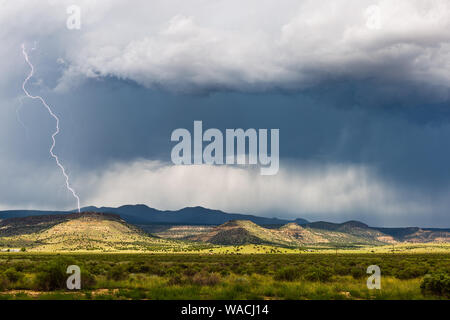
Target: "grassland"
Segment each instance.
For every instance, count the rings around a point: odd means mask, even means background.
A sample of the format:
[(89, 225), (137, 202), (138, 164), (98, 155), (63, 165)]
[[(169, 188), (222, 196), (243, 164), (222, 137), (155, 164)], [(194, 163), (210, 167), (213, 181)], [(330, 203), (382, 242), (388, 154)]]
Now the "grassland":
[(225, 254), (296, 254), (322, 254), (326, 253), (351, 254), (382, 254), (386, 253), (421, 254), (431, 253), (450, 254), (450, 243), (399, 243), (399, 244), (376, 246), (367, 246), (363, 245), (359, 246), (355, 245), (340, 246), (330, 245), (323, 245), (305, 246), (296, 248), (267, 245), (260, 245), (250, 244), (238, 246), (214, 246), (201, 249), (192, 250), (189, 252), (198, 253)]
[[(206, 226), (154, 226), (150, 234), (115, 215), (91, 213), (29, 217), (0, 221), (0, 249), (5, 252), (0, 253), (0, 298), (5, 299), (448, 299), (450, 295), (450, 243), (436, 241), (421, 243), (379, 240), (383, 235), (356, 222), (333, 225), (320, 222), (321, 229), (288, 224), (282, 227), (264, 228), (247, 221), (232, 221), (216, 227)], [(68, 265), (78, 265), (81, 269), (82, 290), (77, 291), (66, 290), (67, 270)], [(366, 285), (368, 265), (379, 265), (382, 273), (382, 290), (369, 290)]]
[[(244, 254), (208, 254), (204, 253), (190, 254), (178, 254), (72, 253), (58, 254), (36, 253), (0, 253), (0, 298), (5, 299), (448, 299), (447, 291), (437, 292), (428, 292), (420, 287), (427, 274), (448, 276), (450, 272), (450, 253), (352, 253), (348, 253)], [(74, 292), (65, 289), (66, 274), (64, 269), (71, 264), (79, 265), (82, 272), (82, 290)], [(366, 267), (373, 264), (380, 266), (382, 274), (381, 290), (368, 290), (366, 286)]]

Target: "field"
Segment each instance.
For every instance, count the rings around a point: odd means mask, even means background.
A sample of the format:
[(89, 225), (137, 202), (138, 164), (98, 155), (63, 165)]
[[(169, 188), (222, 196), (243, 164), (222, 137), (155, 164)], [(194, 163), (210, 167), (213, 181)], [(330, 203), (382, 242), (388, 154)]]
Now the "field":
[[(338, 252), (253, 254), (244, 252), (258, 246), (248, 246), (230, 254), (210, 253), (113, 253), (72, 253), (58, 254), (36, 253), (0, 253), (0, 298), (5, 299), (449, 299), (450, 253), (364, 253)], [(82, 287), (79, 291), (66, 290), (66, 267), (74, 264), (80, 266)], [(381, 290), (369, 290), (366, 285), (367, 277), (366, 270), (369, 265), (378, 265), (381, 269)]]
[[(117, 215), (91, 212), (3, 219), (0, 223), (0, 298), (5, 299), (389, 299), (448, 299), (450, 295), (450, 243), (446, 240), (450, 236), (447, 231), (405, 229), (382, 232), (355, 221), (339, 224), (321, 222), (302, 227), (294, 223), (281, 226), (262, 227), (250, 221), (230, 221), (218, 226), (184, 225), (148, 225), (140, 228), (125, 221)], [(368, 290), (366, 268), (374, 264), (381, 268), (381, 290)], [(66, 271), (71, 264), (81, 268), (81, 290), (67, 290), (66, 281), (69, 276)], [(408, 235), (408, 241), (401, 241), (404, 234)]]

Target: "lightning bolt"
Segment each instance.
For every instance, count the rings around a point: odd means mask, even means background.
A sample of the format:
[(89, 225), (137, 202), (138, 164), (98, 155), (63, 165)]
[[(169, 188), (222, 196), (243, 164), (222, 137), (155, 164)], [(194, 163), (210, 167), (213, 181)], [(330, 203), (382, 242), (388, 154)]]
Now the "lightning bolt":
[(37, 95), (35, 96), (31, 95), (26, 89), (25, 87), (27, 83), (34, 73), (34, 68), (30, 61), (27, 53), (25, 49), (25, 45), (22, 43), (22, 52), (26, 61), (30, 68), (30, 72), (22, 84), (22, 88), (27, 97), (39, 100), (43, 105), (51, 116), (55, 119), (56, 123), (56, 127), (54, 132), (51, 137), (52, 137), (52, 144), (49, 151), (51, 156), (55, 159), (57, 165), (60, 169), (65, 178), (66, 187), (76, 200), (77, 204), (78, 212), (81, 212), (80, 203), (80, 199), (75, 190), (71, 187), (69, 177), (64, 167), (61, 163), (57, 155), (53, 151), (56, 145), (56, 139), (55, 137), (59, 134), (60, 130), (59, 124), (60, 120), (59, 119), (46, 102), (42, 97)]

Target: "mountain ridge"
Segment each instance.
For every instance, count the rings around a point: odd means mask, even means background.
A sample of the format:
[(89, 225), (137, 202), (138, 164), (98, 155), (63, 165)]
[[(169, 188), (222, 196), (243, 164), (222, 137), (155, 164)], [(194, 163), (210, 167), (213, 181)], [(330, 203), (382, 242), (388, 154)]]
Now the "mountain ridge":
[[(137, 224), (169, 224), (192, 225), (219, 225), (231, 220), (249, 220), (260, 225), (284, 225), (290, 223), (297, 223), (298, 225), (314, 227), (325, 229), (333, 230), (347, 226), (354, 226), (362, 228), (367, 227), (391, 235), (396, 235), (399, 233), (409, 234), (421, 230), (425, 231), (450, 232), (450, 228), (404, 227), (372, 227), (360, 221), (352, 220), (341, 223), (336, 223), (324, 221), (320, 221), (310, 222), (301, 218), (297, 218), (292, 220), (286, 219), (261, 217), (256, 215), (235, 213), (229, 213), (219, 210), (205, 208), (200, 206), (186, 207), (176, 210), (159, 210), (143, 204), (138, 204), (134, 205), (125, 205), (117, 207), (102, 207), (90, 206), (82, 208), (82, 211), (118, 214), (125, 220), (130, 223)], [(77, 212), (77, 210), (65, 211), (37, 210), (5, 210), (0, 212), (0, 219), (46, 215), (63, 215)]]
[(353, 247), (371, 245), (375, 246), (399, 243), (450, 243), (450, 232), (443, 230), (424, 230), (420, 228), (388, 229), (383, 232), (358, 221), (349, 221), (339, 224), (321, 221), (302, 225), (292, 222), (276, 226), (272, 225), (266, 226), (259, 225), (249, 220), (230, 220), (216, 226), (176, 225), (167, 225), (161, 230), (153, 232), (146, 231), (139, 225), (135, 225), (130, 223), (117, 214), (98, 212), (74, 212), (65, 214), (35, 215), (24, 217), (16, 217), (0, 220), (0, 247), (12, 248), (29, 248), (36, 251), (99, 250), (103, 251), (146, 250), (153, 248), (160, 250), (190, 246), (215, 245), (243, 245), (247, 244), (262, 245), (270, 245), (297, 248), (306, 246)]
[[(205, 208), (200, 206), (190, 207), (185, 207), (178, 210), (159, 210), (143, 204), (138, 204), (134, 205), (125, 205), (118, 207), (100, 207), (90, 206), (82, 208), (81, 211), (92, 212), (98, 212), (119, 214), (125, 221), (135, 224), (186, 224), (219, 225), (231, 220), (249, 220), (261, 225), (282, 225), (293, 221), (285, 219), (261, 217), (256, 215), (235, 213), (229, 213), (219, 210)], [(15, 217), (22, 217), (34, 215), (59, 214), (65, 214), (75, 212), (75, 210), (69, 211), (51, 211), (29, 210), (9, 210), (7, 211), (0, 211), (0, 219)], [(295, 221), (303, 223), (309, 223), (309, 221), (298, 217)]]

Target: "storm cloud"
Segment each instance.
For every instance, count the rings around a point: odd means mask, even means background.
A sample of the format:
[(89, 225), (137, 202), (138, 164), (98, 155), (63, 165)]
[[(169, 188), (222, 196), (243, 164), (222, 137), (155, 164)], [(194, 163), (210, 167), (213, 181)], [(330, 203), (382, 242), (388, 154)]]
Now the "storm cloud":
[[(79, 1), (82, 23), (80, 30), (68, 30), (66, 7), (73, 2), (2, 1), (0, 5), (0, 65), (3, 75), (0, 80), (0, 208), (74, 209), (73, 199), (65, 192), (63, 179), (47, 154), (54, 122), (37, 102), (24, 99), (21, 84), (29, 71), (21, 56), (20, 45), (25, 41), (37, 74), (29, 84), (29, 90), (46, 98), (60, 116), (62, 128), (56, 150), (63, 160), (84, 205), (118, 205), (128, 203), (145, 203), (160, 209), (199, 205), (225, 210), (283, 217), (303, 216), (311, 220), (320, 219), (337, 221), (357, 219), (379, 225), (406, 225), (441, 226), (449, 223), (450, 139), (449, 87), (450, 83), (450, 4), (446, 1), (285, 1), (214, 2), (194, 1), (137, 1), (132, 4), (122, 1)], [(177, 128), (191, 128), (194, 120), (202, 120), (205, 128), (280, 128), (280, 173), (274, 178), (256, 177), (250, 167), (173, 167), (170, 162), (170, 133)]]

